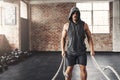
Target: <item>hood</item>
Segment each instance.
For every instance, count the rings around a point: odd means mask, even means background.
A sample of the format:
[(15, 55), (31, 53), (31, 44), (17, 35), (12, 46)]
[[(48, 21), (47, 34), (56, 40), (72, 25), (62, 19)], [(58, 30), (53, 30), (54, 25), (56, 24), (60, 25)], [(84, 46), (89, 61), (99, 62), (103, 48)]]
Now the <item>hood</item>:
[(69, 20), (72, 21), (72, 16), (74, 12), (78, 12), (78, 20), (82, 20), (80, 18), (80, 12), (78, 8), (76, 7), (72, 7), (69, 14)]

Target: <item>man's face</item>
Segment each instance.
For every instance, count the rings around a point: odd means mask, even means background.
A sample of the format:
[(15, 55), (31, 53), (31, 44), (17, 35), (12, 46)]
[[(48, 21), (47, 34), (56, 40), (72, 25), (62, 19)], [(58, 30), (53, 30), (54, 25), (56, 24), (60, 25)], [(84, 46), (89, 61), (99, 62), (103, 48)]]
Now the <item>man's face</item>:
[(72, 16), (72, 20), (75, 21), (77, 21), (79, 16), (78, 12), (74, 12)]

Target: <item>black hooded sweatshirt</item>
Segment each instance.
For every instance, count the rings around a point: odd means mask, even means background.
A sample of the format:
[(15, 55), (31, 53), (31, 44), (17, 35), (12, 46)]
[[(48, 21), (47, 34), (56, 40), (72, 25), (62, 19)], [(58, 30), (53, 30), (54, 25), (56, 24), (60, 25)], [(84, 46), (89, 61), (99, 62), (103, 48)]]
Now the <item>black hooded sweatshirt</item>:
[[(69, 55), (79, 55), (84, 54), (86, 50), (86, 46), (84, 41), (85, 39), (84, 23), (80, 18), (80, 12), (78, 8), (77, 7), (73, 7), (70, 12), (69, 17), (69, 23), (68, 34), (68, 38), (67, 53)], [(79, 15), (77, 24), (75, 24), (72, 20), (72, 16), (74, 12), (78, 12), (78, 17)]]

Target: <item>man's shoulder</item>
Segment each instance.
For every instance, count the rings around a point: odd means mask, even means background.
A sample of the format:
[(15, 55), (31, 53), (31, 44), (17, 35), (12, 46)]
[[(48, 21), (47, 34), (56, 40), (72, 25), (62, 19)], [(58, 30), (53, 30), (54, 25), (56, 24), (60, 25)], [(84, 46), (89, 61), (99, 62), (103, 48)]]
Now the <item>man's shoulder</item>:
[(63, 25), (65, 26), (69, 26), (69, 23), (68, 22)]
[(85, 21), (81, 20), (81, 23), (85, 24)]
[(65, 23), (64, 26), (64, 28), (67, 32), (69, 25), (69, 23)]
[(85, 31), (88, 31), (89, 29), (88, 24), (84, 22), (84, 27)]

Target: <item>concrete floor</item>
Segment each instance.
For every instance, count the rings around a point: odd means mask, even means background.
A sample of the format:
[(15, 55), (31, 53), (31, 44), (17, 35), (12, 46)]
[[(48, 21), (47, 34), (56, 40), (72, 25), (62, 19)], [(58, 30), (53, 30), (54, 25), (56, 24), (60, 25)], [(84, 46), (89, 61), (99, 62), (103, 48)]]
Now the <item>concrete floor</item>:
[[(3, 73), (0, 74), (0, 80), (52, 80), (50, 79), (54, 76), (55, 72), (56, 72), (61, 60), (61, 54), (60, 56), (59, 52), (48, 52), (46, 53), (41, 53), (37, 54), (37, 53), (31, 57), (27, 59), (26, 60), (21, 62), (18, 64), (9, 66), (9, 69)], [(119, 60), (120, 56), (120, 53), (107, 52), (101, 53), (103, 52), (96, 52), (96, 53), (95, 57), (97, 61), (100, 65), (105, 66), (109, 65), (113, 67), (114, 67), (115, 71), (116, 69), (119, 75), (120, 73), (120, 67), (119, 69), (120, 64)], [(106, 80), (102, 74), (96, 69), (91, 60), (91, 58), (89, 54), (87, 55), (88, 59), (87, 69), (88, 73), (88, 79), (86, 80)], [(78, 64), (77, 66), (76, 64), (73, 71), (73, 75), (72, 80), (80, 80), (80, 75), (79, 75), (80, 73)], [(109, 70), (106, 70), (105, 72), (111, 79), (112, 80), (117, 80), (117, 79), (113, 73)], [(62, 72), (61, 70), (56, 80), (64, 80), (64, 75), (63, 77)]]

